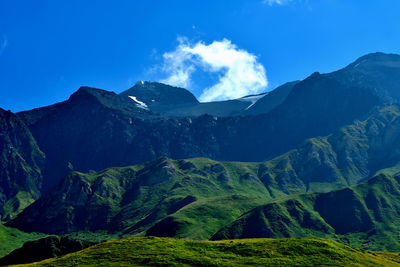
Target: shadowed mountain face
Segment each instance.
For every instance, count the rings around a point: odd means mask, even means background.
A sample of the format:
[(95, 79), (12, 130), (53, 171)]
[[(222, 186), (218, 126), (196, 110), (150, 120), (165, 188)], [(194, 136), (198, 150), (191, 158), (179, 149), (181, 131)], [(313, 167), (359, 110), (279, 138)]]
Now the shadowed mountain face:
[(356, 61), (345, 68), (330, 74), (329, 75), (344, 84), (352, 84), (352, 85), (371, 89), (382, 98), (386, 99), (386, 101), (391, 101), (398, 102), (400, 98), (400, 77), (398, 74), (400, 70), (400, 55), (379, 53), (372, 53), (364, 56), (356, 60)]
[(47, 259), (52, 258), (74, 252), (81, 250), (95, 244), (95, 243), (90, 242), (67, 237), (48, 236), (34, 241), (29, 241), (25, 243), (21, 248), (15, 250), (6, 256), (0, 259), (0, 265), (9, 265), (29, 263), (40, 261)]
[[(326, 135), (347, 124), (351, 124), (353, 120), (363, 118), (376, 106), (386, 102), (388, 98), (383, 96), (394, 90), (385, 88), (386, 82), (380, 87), (372, 88), (358, 82), (343, 83), (349, 72), (346, 67), (340, 72), (322, 75), (317, 73), (300, 82), (287, 84), (261, 98), (254, 105), (254, 109), (269, 98), (271, 105), (265, 106), (269, 113), (252, 116), (218, 117), (207, 115), (176, 118), (152, 113), (148, 100), (155, 100), (154, 105), (164, 106), (168, 98), (175, 104), (187, 103), (198, 104), (191, 94), (186, 90), (154, 83), (139, 84), (120, 95), (102, 90), (89, 88), (82, 88), (72, 95), (69, 100), (55, 105), (18, 114), (27, 124), (41, 149), (46, 155), (48, 159), (44, 174), (44, 188), (47, 189), (56, 184), (58, 180), (71, 170), (87, 171), (92, 169), (97, 171), (108, 167), (132, 165), (164, 156), (175, 158), (186, 158), (203, 156), (218, 160), (245, 161), (262, 161), (271, 159), (294, 148), (307, 138)], [(363, 75), (380, 82), (378, 73), (387, 71), (386, 67), (374, 71), (364, 70)], [(400, 74), (396, 67), (381, 76), (386, 78)], [(374, 55), (366, 56), (367, 62), (375, 60)], [(149, 104), (149, 110), (144, 109), (141, 102)], [(136, 100), (126, 97), (131, 94), (135, 93)], [(252, 103), (244, 101), (234, 100), (247, 105)], [(397, 56), (391, 60), (397, 62)]]
[(294, 87), (299, 81), (295, 81), (293, 82), (289, 82), (282, 85), (278, 87), (261, 98), (256, 102), (245, 110), (242, 114), (245, 115), (253, 115), (264, 114), (268, 113), (272, 110), (278, 106), (283, 103)]
[[(123, 168), (113, 168), (97, 173), (86, 174), (74, 172), (65, 177), (56, 188), (26, 209), (7, 225), (27, 231), (36, 231), (50, 233), (66, 233), (80, 231), (90, 231), (105, 230), (111, 233), (122, 233), (155, 235), (203, 239), (208, 238), (223, 226), (229, 224), (241, 213), (272, 199), (292, 194), (308, 192), (324, 192), (356, 184), (372, 175), (380, 169), (391, 167), (400, 161), (400, 152), (389, 147), (400, 147), (400, 108), (396, 106), (388, 106), (374, 111), (370, 117), (363, 121), (359, 121), (325, 137), (311, 138), (295, 149), (264, 163), (218, 162), (206, 159), (196, 159), (175, 161), (163, 158), (146, 164)], [(305, 225), (294, 226), (290, 224), (282, 234), (276, 228), (268, 233), (276, 237), (299, 233), (309, 220), (314, 220), (311, 214), (304, 215)], [(272, 206), (277, 217), (271, 217), (271, 223), (276, 224), (282, 214), (288, 213), (280, 207)], [(332, 226), (322, 224), (326, 217), (315, 222), (321, 227), (321, 233), (332, 234)], [(386, 169), (384, 173), (396, 173), (397, 167)], [(249, 225), (249, 229), (258, 229), (259, 226)], [(339, 198), (346, 199), (346, 190)], [(305, 233), (315, 233), (314, 228)]]
[(29, 130), (21, 120), (15, 115), (10, 112), (0, 109), (0, 217), (15, 213), (24, 208), (39, 197), (42, 183), (42, 179), (41, 168), (44, 163), (45, 157), (37, 145)]

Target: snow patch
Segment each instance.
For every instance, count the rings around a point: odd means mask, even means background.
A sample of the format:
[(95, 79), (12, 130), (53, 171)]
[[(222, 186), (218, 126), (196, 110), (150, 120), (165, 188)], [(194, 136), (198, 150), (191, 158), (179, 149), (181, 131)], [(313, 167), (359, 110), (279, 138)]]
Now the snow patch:
[(265, 94), (254, 95), (246, 96), (241, 98), (235, 99), (243, 102), (248, 102), (251, 104), (244, 110), (246, 110), (253, 106), (257, 101), (269, 93), (263, 93)]
[(138, 100), (135, 96), (129, 96), (129, 98), (136, 102), (137, 106), (140, 108), (142, 108), (148, 110), (148, 106), (143, 102)]

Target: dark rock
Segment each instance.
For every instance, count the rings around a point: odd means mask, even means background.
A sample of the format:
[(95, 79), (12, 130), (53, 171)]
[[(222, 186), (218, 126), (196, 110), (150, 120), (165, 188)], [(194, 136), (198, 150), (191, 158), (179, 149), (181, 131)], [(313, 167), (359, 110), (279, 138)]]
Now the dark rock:
[(66, 237), (51, 236), (43, 238), (33, 241), (29, 241), (25, 243), (22, 247), (11, 252), (11, 253), (0, 259), (0, 265), (9, 265), (30, 263), (40, 261), (47, 259), (52, 258), (74, 252), (81, 250), (95, 244), (96, 243), (92, 242)]

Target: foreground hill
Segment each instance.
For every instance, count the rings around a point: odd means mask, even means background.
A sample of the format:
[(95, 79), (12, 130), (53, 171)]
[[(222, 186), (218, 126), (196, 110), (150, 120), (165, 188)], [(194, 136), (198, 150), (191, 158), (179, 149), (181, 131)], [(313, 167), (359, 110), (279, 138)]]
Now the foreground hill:
[(59, 258), (47, 260), (26, 266), (247, 266), (251, 265), (266, 266), (367, 266), (400, 266), (398, 254), (368, 252), (354, 249), (336, 242), (313, 238), (297, 239), (250, 239), (212, 242), (208, 241), (189, 241), (166, 238), (128, 238), (99, 244), (78, 252), (66, 255)]
[(365, 182), (355, 186), (332, 192), (316, 194), (306, 194), (288, 197), (281, 200), (277, 200), (254, 209), (240, 216), (236, 221), (220, 230), (212, 239), (221, 239), (267, 237), (290, 237), (317, 236), (337, 239), (356, 247), (362, 247), (366, 249), (395, 251), (400, 249), (399, 227), (400, 223), (400, 175), (390, 175), (380, 174)]

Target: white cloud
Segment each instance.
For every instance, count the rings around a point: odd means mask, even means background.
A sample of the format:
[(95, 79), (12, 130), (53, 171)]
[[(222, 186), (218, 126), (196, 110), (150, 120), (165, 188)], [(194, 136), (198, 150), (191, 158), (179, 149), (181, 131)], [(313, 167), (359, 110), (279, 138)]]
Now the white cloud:
[(220, 74), (219, 79), (217, 83), (203, 91), (199, 98), (201, 102), (232, 99), (241, 97), (247, 95), (260, 93), (267, 87), (268, 83), (264, 67), (258, 62), (256, 56), (244, 50), (240, 49), (229, 40), (215, 41), (208, 45), (201, 41), (193, 45), (188, 42), (186, 38), (178, 38), (179, 44), (175, 51), (163, 54), (164, 62), (163, 69), (169, 76), (161, 82), (177, 86), (185, 87), (189, 87), (191, 83), (191, 77), (194, 72), (199, 69), (207, 72)]

